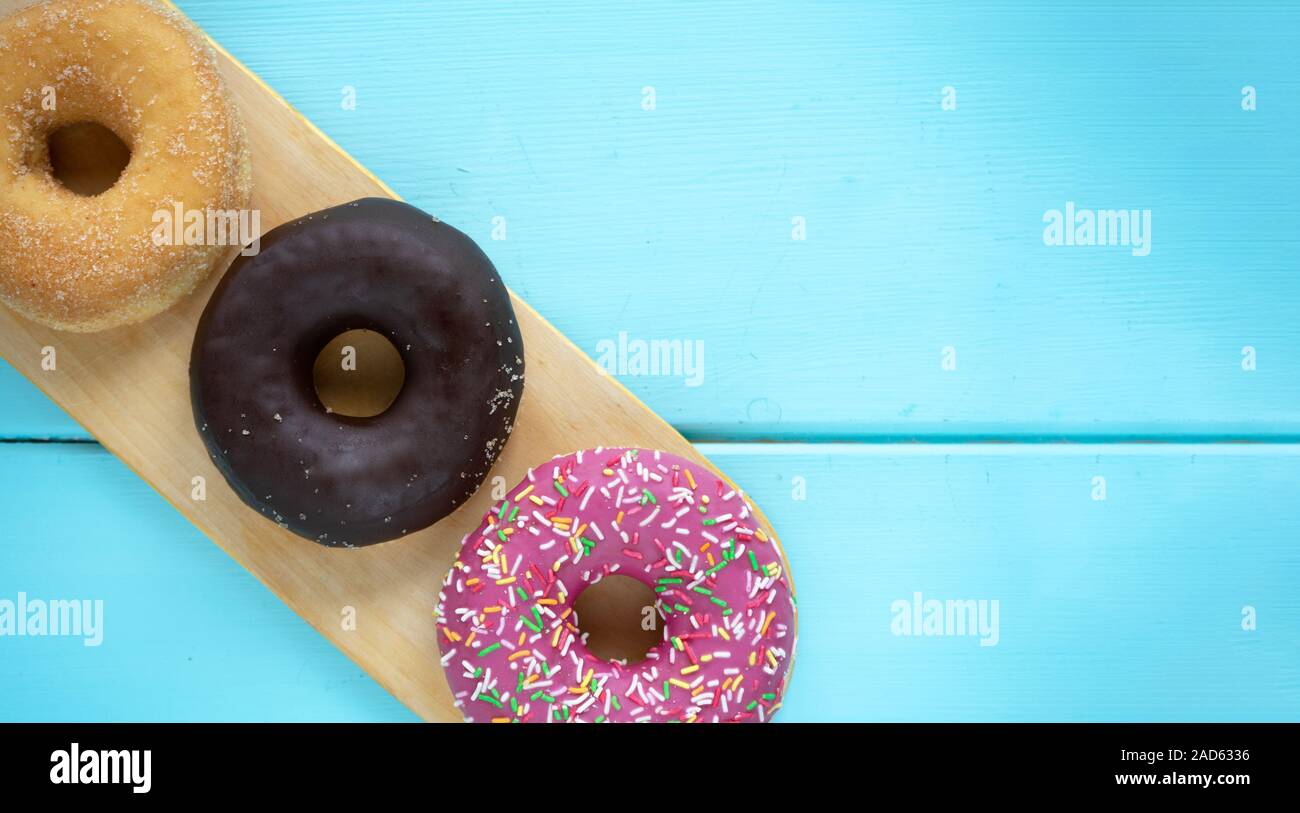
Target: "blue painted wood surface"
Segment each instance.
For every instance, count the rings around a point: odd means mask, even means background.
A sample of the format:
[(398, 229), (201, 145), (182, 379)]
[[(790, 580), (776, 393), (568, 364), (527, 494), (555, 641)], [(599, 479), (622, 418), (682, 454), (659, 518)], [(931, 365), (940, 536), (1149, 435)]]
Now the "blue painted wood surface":
[[(655, 410), (704, 446), (763, 505), (787, 543), (801, 595), (801, 651), (784, 719), (1300, 719), (1300, 499), (1300, 282), (1300, 168), (1293, 154), (1300, 125), (1300, 7), (1284, 2), (1142, 11), (1121, 3), (1047, 4), (1032, 13), (957, 3), (635, 4), (181, 0), (182, 9), (400, 194), (475, 236), (518, 292), (596, 359), (624, 340), (680, 340), (704, 347), (698, 387), (687, 370), (619, 377)], [(96, 445), (26, 442), (87, 439), (85, 431), (0, 363), (1, 600), (22, 592), (105, 598), (109, 624), (102, 648), (51, 639), (0, 639), (0, 719), (409, 719), (409, 714)], [(928, 598), (999, 600), (1000, 642), (892, 635), (890, 604), (919, 592)], [(1070, 201), (1093, 209), (1151, 209), (1151, 251), (1044, 245), (1043, 214)], [(1258, 612), (1258, 630), (1240, 628), (1244, 606)], [(1137, 439), (1173, 440), (1169, 446), (1098, 444)], [(1261, 441), (1251, 447), (1202, 445), (1227, 438)], [(1258, 109), (1242, 110), (1245, 85), (1257, 90)], [(984, 438), (1021, 441), (1010, 445), (941, 443)], [(795, 477), (805, 478), (807, 500), (791, 499)], [(955, 89), (956, 110), (941, 109), (945, 86)], [(1256, 370), (1243, 369), (1243, 347), (1255, 348)], [(1096, 476), (1106, 477), (1106, 500), (1093, 500)]]
[[(479, 239), (511, 285), (590, 355), (617, 338), (702, 341), (705, 373), (698, 388), (675, 376), (626, 378), (633, 391), (691, 437), (706, 439), (870, 438), (903, 436), (1300, 437), (1300, 274), (1300, 168), (1293, 153), (1300, 126), (1300, 8), (1293, 3), (1203, 4), (1141, 12), (1128, 3), (1046, 4), (1032, 12), (962, 3), (541, 3), (186, 0), (180, 3), (207, 31), (398, 192)], [(1069, 201), (1082, 207), (1152, 209), (1152, 251), (1044, 246), (1042, 216)], [(1242, 371), (1241, 351), (1256, 347), (1258, 370)], [(806, 217), (806, 241), (791, 240), (793, 217)], [(1243, 111), (1241, 88), (1258, 91), (1257, 110)], [(943, 348), (956, 350), (957, 370), (941, 369)], [(956, 110), (940, 109), (945, 86), (956, 90)], [(654, 110), (643, 110), (644, 88), (654, 88)], [(503, 218), (505, 240), (493, 240), (494, 218)]]
[[(1181, 720), (1300, 719), (1300, 553), (1294, 541), (1300, 529), (1300, 448), (1216, 446), (1134, 446), (894, 445), (833, 446), (721, 444), (701, 448), (756, 498), (780, 530), (795, 571), (801, 613), (797, 665), (783, 720)], [(0, 719), (86, 718), (103, 719), (405, 719), (409, 714), (97, 445), (0, 445), (0, 472), (25, 472), (0, 497), (13, 537), (0, 550), (0, 597), (104, 599), (104, 644), (91, 649), (69, 638), (0, 639)], [(896, 636), (894, 601), (911, 601), (918, 591), (924, 599), (999, 602), (996, 645), (980, 646), (993, 635)], [(1242, 630), (1244, 607), (1254, 608), (1259, 628)], [(1095, 500), (1097, 475), (1106, 478), (1106, 500)]]

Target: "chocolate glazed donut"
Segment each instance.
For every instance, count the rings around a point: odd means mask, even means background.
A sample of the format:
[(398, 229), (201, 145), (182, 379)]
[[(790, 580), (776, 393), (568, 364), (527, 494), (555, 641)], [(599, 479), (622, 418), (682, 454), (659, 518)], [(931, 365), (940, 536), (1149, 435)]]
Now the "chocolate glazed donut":
[[(469, 237), (407, 204), (387, 199), (364, 199), (312, 214), (267, 233), (256, 256), (237, 258), (215, 290), (199, 322), (190, 362), (191, 396), (196, 425), (215, 464), (244, 503), (297, 534), (329, 547), (356, 547), (382, 542), (429, 526), (474, 494), (509, 438), (524, 388), (523, 344), (508, 293), (490, 261)], [(335, 337), (354, 328), (379, 332), (394, 344), (405, 365), (404, 387), (387, 411), (368, 419), (327, 412), (316, 393), (312, 368), (318, 353)]]

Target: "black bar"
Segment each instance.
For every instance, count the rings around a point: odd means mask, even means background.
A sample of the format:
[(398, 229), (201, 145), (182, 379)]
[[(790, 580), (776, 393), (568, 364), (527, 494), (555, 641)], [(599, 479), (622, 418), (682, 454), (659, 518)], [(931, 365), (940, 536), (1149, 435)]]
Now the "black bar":
[[(258, 798), (261, 787), (289, 791), (299, 800), (415, 794), (436, 803), (436, 789), (450, 785), (484, 796), (483, 810), (505, 809), (512, 793), (539, 793), (561, 809), (573, 806), (575, 788), (586, 795), (601, 787), (622, 805), (645, 794), (689, 800), (700, 793), (718, 807), (775, 792), (823, 794), (834, 788), (866, 800), (883, 791), (996, 793), (1008, 798), (1113, 794), (1117, 797), (1197, 793), (1206, 799), (1233, 799), (1257, 789), (1289, 797), (1296, 772), (1300, 724), (870, 724), (731, 726), (516, 726), (325, 724), (0, 724), (0, 791), (36, 793), (41, 797), (202, 800)], [(74, 745), (81, 778), (119, 779), (117, 784), (70, 782)], [(143, 784), (146, 750), (148, 793), (136, 792)]]

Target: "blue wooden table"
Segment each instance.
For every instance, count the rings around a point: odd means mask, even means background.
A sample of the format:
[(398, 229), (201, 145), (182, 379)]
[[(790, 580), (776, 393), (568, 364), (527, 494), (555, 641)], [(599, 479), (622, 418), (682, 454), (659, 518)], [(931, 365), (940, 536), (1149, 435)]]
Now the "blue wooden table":
[[(784, 538), (800, 591), (801, 637), (794, 682), (781, 720), (1300, 720), (1300, 167), (1294, 154), (1300, 129), (1300, 7), (1283, 2), (1137, 12), (1124, 3), (1047, 4), (1034, 11), (956, 3), (507, 3), (183, 0), (178, 4), (216, 39), (404, 197), (475, 236), (516, 291), (696, 443), (760, 502)], [(9, 368), (0, 366), (0, 597), (103, 599), (103, 645), (56, 637), (0, 637), (0, 720), (405, 720), (413, 717)], [(991, 634), (908, 634), (927, 601), (969, 601), (998, 610)], [(1128, 246), (1106, 230), (1052, 234), (1067, 209), (1078, 218), (1131, 212)], [(647, 368), (638, 359), (651, 342), (679, 342), (680, 362)]]

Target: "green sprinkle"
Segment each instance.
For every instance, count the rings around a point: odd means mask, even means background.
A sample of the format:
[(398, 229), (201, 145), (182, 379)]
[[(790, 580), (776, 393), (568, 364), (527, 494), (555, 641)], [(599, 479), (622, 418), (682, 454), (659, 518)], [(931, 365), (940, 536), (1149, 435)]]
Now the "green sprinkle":
[(712, 591), (709, 589), (702, 586), (697, 586), (692, 589), (693, 591), (708, 596), (712, 596)]
[(481, 694), (478, 698), (479, 700), (493, 705), (498, 708), (502, 708), (501, 702), (497, 700), (486, 695)]
[(668, 700), (670, 697), (671, 687), (669, 683), (665, 680), (663, 684), (663, 692), (665, 700)]
[(518, 703), (516, 698), (512, 696), (509, 700), (512, 711), (518, 713)]
[(719, 597), (714, 596), (710, 597), (710, 601), (720, 606), (725, 607), (727, 606), (727, 602)]
[(765, 693), (760, 696), (764, 700), (771, 701), (775, 699), (776, 695), (773, 693)]
[(671, 577), (665, 577), (658, 580), (659, 584), (679, 584), (683, 582), (683, 578)]
[(723, 617), (731, 615), (733, 611), (731, 608), (726, 608), (722, 613)]
[(510, 515), (507, 520), (509, 522), (513, 522), (518, 514), (519, 508), (517, 504), (511, 511)]
[(507, 537), (502, 530), (498, 530), (496, 534), (500, 540), (500, 541), (505, 542), (509, 542)]
[(758, 701), (755, 700), (750, 702), (746, 707), (746, 711), (751, 711), (758, 705)]
[(705, 571), (707, 575), (712, 575), (725, 567), (730, 564), (730, 560), (725, 559), (713, 567)]
[(750, 560), (751, 566), (754, 571), (759, 571), (760, 567), (757, 561), (757, 559), (752, 549), (747, 552), (749, 560)]
[(594, 722), (599, 723), (604, 722), (605, 718), (604, 715), (600, 715), (595, 718)]
[(477, 651), (478, 657), (483, 657), (501, 647), (501, 642), (499, 641)]
[(702, 525), (707, 526), (711, 526), (716, 524), (717, 520), (714, 518), (707, 518), (702, 521)]
[(516, 591), (521, 600), (527, 600), (528, 597), (525, 591), (520, 587), (516, 584)]
[(509, 501), (503, 501), (502, 505), (498, 513), (498, 519), (504, 519), (506, 512), (510, 505)]
[(616, 695), (611, 695), (611, 704), (615, 710), (621, 710), (621, 703)]
[(554, 483), (555, 488), (562, 496), (567, 498), (569, 494), (560, 481), (556, 480)]
[(674, 607), (678, 612), (685, 613), (689, 613), (689, 608), (679, 603), (675, 603)]

